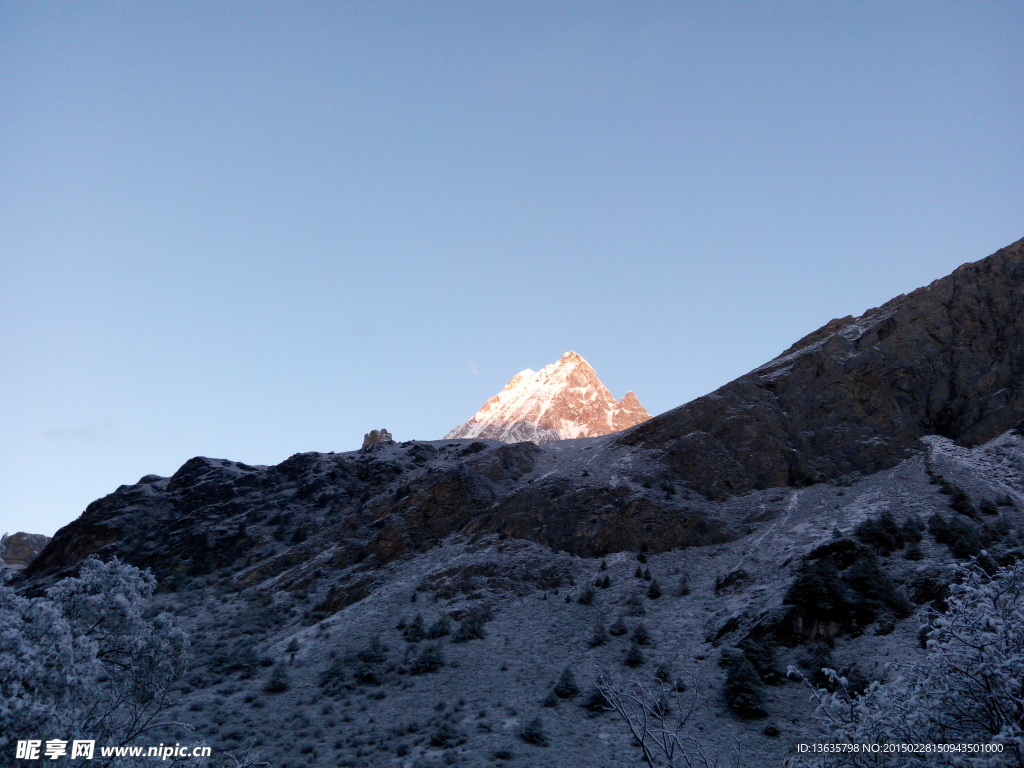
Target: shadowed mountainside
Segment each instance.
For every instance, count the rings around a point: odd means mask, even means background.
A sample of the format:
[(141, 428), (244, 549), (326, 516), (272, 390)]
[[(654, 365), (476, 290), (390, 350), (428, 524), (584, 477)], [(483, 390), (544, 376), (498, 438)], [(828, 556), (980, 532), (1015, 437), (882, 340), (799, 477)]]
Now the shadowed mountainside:
[(699, 492), (716, 499), (769, 486), (804, 485), (855, 472), (869, 473), (890, 467), (920, 448), (919, 437), (935, 433), (972, 447), (1010, 429), (1024, 416), (1024, 239), (982, 260), (961, 266), (950, 275), (856, 317), (837, 319), (802, 339), (777, 358), (714, 392), (639, 425), (618, 438), (625, 445), (663, 451), (665, 465)]

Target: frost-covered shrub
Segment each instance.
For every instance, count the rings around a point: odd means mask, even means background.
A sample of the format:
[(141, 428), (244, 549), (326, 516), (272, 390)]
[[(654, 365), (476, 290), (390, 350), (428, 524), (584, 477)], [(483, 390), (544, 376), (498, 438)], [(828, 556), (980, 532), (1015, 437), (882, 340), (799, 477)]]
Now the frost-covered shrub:
[(424, 620), (422, 614), (417, 613), (413, 619), (402, 630), (404, 639), (408, 642), (415, 643), (419, 642), (425, 638), (426, 634), (424, 627)]
[(422, 650), (410, 668), (410, 672), (415, 675), (431, 673), (436, 672), (444, 666), (445, 661), (440, 647), (436, 645), (427, 645)]
[(741, 652), (723, 653), (722, 663), (726, 670), (726, 681), (724, 691), (725, 700), (730, 709), (741, 718), (748, 719), (764, 717), (766, 713), (763, 706), (764, 696), (764, 687), (756, 670)]
[(460, 643), (469, 641), (475, 639), (483, 639), (486, 635), (484, 626), (491, 618), (491, 614), (489, 609), (483, 607), (472, 609), (463, 617), (457, 630), (453, 638), (453, 642)]
[(735, 761), (725, 762), (725, 757), (716, 746), (696, 737), (695, 733), (703, 728), (693, 726), (694, 714), (706, 708), (706, 699), (693, 684), (693, 676), (688, 675), (691, 684), (679, 683), (673, 685), (658, 677), (624, 679), (620, 677), (602, 673), (597, 682), (597, 690), (587, 701), (593, 703), (595, 714), (606, 709), (614, 711), (626, 725), (642, 755), (645, 765), (660, 768), (734, 768), (740, 765), (738, 753)]
[(798, 757), (789, 765), (828, 768), (835, 766), (896, 766), (912, 768), (939, 766), (981, 768), (1024, 767), (1024, 564), (1018, 563), (991, 576), (974, 563), (957, 568), (960, 583), (951, 584), (945, 613), (924, 609), (926, 648), (924, 658), (918, 662), (892, 665), (887, 683), (873, 682), (861, 696), (850, 693), (848, 682), (832, 670), (825, 670), (839, 686), (833, 693), (811, 687), (825, 731), (822, 741), (841, 743), (876, 743), (997, 744), (1003, 749), (998, 753), (933, 752), (928, 754), (856, 754)]
[(143, 614), (156, 583), (151, 574), (113, 559), (105, 564), (92, 557), (83, 563), (79, 577), (61, 580), (42, 597), (31, 599), (20, 597), (9, 588), (0, 586), (0, 754), (13, 754), (14, 741), (42, 733), (65, 734), (72, 738), (95, 738), (101, 743), (126, 743), (159, 725), (158, 714), (166, 707), (171, 685), (187, 671), (188, 638), (165, 613), (149, 619)]
[(928, 520), (928, 529), (938, 543), (947, 545), (954, 557), (961, 558), (973, 557), (981, 551), (983, 546), (979, 530), (972, 522), (960, 516), (954, 516), (947, 518), (937, 513)]
[(25, 738), (36, 732), (63, 733), (85, 727), (81, 722), (102, 671), (95, 646), (84, 638), (75, 636), (59, 609), (50, 601), (21, 599), (10, 588), (0, 587), (0, 694), (0, 748), (5, 755), (12, 755), (17, 737)]
[(884, 554), (903, 547), (905, 543), (903, 531), (889, 511), (885, 511), (877, 518), (869, 518), (857, 525), (854, 532), (858, 539), (879, 552)]

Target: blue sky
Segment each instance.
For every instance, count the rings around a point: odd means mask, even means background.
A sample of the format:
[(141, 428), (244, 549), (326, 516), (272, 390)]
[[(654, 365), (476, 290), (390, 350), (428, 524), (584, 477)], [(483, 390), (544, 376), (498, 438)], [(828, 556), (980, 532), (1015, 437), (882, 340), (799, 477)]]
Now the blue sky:
[(590, 361), (617, 398), (632, 388), (652, 414), (673, 408), (757, 366), (833, 317), (860, 313), (1024, 237), (1024, 77), (1019, 47), (1024, 11), (1021, 3), (389, 3), (229, 2), (44, 3), (11, 1), (0, 5), (0, 505), (0, 531), (55, 532), (95, 499), (147, 473), (169, 474), (194, 454), (273, 464), (298, 451), (356, 449), (367, 430), (385, 425), (399, 440), (440, 438), (524, 367), (539, 368), (573, 348)]

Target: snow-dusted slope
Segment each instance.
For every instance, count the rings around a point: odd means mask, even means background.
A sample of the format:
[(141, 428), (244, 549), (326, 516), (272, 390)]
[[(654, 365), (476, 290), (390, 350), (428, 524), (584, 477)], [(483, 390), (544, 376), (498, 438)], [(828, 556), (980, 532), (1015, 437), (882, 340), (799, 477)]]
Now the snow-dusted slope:
[(492, 439), (507, 442), (531, 441), (538, 444), (564, 439), (598, 436), (619, 431), (651, 419), (631, 390), (618, 402), (598, 378), (593, 368), (577, 353), (571, 351), (564, 354), (559, 361), (536, 371), (527, 369), (514, 376), (498, 394), (488, 400), (470, 420), (449, 432), (444, 439), (473, 438)]

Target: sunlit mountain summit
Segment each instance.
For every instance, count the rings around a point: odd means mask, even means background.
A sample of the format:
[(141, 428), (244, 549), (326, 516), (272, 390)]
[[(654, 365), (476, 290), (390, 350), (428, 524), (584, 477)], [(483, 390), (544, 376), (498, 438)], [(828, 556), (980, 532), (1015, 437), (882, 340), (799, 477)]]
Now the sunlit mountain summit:
[(557, 440), (598, 436), (620, 431), (649, 420), (651, 416), (639, 402), (633, 391), (629, 391), (618, 402), (602, 383), (593, 368), (576, 352), (568, 351), (556, 362), (535, 371), (527, 369), (514, 376), (499, 393), (487, 400), (477, 413), (466, 422), (448, 432), (444, 439), (473, 438), (491, 439), (509, 443), (528, 441), (541, 444)]

